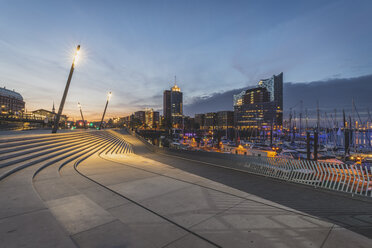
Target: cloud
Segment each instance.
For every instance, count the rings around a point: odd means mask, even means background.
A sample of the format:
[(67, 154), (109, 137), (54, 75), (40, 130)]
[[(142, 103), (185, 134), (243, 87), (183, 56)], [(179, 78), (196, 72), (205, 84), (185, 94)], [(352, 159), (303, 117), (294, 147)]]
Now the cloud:
[[(319, 102), (319, 106), (323, 114), (325, 112), (332, 113), (336, 108), (339, 114), (344, 108), (350, 115), (352, 110), (352, 101), (353, 99), (362, 119), (366, 117), (368, 107), (372, 107), (372, 99), (371, 95), (372, 89), (372, 74), (364, 76), (351, 78), (332, 79), (320, 81), (316, 81), (305, 83), (294, 83), (290, 82), (284, 83), (284, 108), (285, 114), (288, 114), (289, 109), (292, 108), (298, 113), (300, 112), (300, 101), (303, 101), (303, 110), (308, 109), (309, 115), (315, 115), (316, 111), (317, 101)], [(209, 96), (195, 97), (192, 103), (185, 105), (184, 110), (186, 114), (191, 115), (198, 113), (213, 112), (225, 110), (233, 110), (233, 95), (238, 93), (247, 88), (241, 88), (219, 93), (215, 93)]]

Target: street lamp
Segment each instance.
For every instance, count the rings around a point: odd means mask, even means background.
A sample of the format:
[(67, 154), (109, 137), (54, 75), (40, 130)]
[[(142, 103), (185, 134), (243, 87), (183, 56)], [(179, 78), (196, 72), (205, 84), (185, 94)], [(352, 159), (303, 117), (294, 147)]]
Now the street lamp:
[(84, 129), (86, 129), (86, 126), (82, 111), (82, 107), (80, 103), (78, 101), (78, 107), (80, 110), (81, 117), (84, 125)]
[(75, 65), (75, 64), (78, 60), (78, 58), (80, 50), (80, 45), (78, 45), (76, 50), (75, 53), (70, 71), (67, 82), (65, 88), (63, 96), (60, 103), (58, 113), (54, 121), (54, 126), (52, 130), (52, 133), (56, 133), (57, 132), (60, 119), (65, 102), (68, 91), (72, 77), (74, 71)]
[(109, 101), (112, 95), (112, 92), (109, 92), (107, 96), (107, 99), (104, 111), (102, 117), (99, 127), (99, 131), (100, 129), (101, 131), (102, 125), (106, 111)]

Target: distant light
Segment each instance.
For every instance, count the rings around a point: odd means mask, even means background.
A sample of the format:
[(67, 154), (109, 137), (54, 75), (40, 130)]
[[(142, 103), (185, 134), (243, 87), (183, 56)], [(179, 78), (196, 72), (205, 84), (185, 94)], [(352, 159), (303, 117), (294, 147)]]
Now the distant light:
[(107, 100), (109, 101), (112, 95), (112, 92), (109, 92), (108, 95), (108, 99)]

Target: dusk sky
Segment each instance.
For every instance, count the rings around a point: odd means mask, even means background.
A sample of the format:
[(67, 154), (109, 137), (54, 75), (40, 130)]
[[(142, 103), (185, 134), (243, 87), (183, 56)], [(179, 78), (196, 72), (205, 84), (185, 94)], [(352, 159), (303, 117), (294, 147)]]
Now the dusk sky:
[(372, 0), (318, 1), (209, 1), (205, 0), (193, 1), (72, 1), (0, 0), (0, 86), (20, 92), (25, 99), (27, 111), (43, 108), (50, 110), (54, 101), (57, 109), (63, 93), (76, 45), (80, 44), (82, 57), (75, 70), (64, 111), (69, 116), (79, 118), (77, 102), (81, 103), (87, 119), (99, 119), (104, 107), (107, 92), (112, 90), (113, 96), (108, 108), (107, 117), (124, 116), (147, 107), (162, 110), (162, 91), (172, 86), (175, 74), (184, 95), (184, 104), (190, 104), (196, 98), (256, 84), (258, 79), (284, 72), (284, 82), (307, 82), (337, 78), (348, 78), (372, 74)]

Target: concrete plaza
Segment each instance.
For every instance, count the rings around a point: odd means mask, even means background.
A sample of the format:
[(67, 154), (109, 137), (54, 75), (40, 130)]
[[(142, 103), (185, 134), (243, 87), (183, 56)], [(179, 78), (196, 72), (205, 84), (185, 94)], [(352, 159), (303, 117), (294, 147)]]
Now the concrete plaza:
[(220, 159), (198, 159), (198, 156), (181, 156), (177, 153), (155, 153), (134, 136), (119, 131), (61, 133), (56, 136), (46, 135), (1, 138), (0, 149), (0, 238), (3, 247), (372, 247), (372, 201), (353, 198), (347, 195), (323, 191), (300, 185), (280, 181), (221, 167), (232, 162)]

